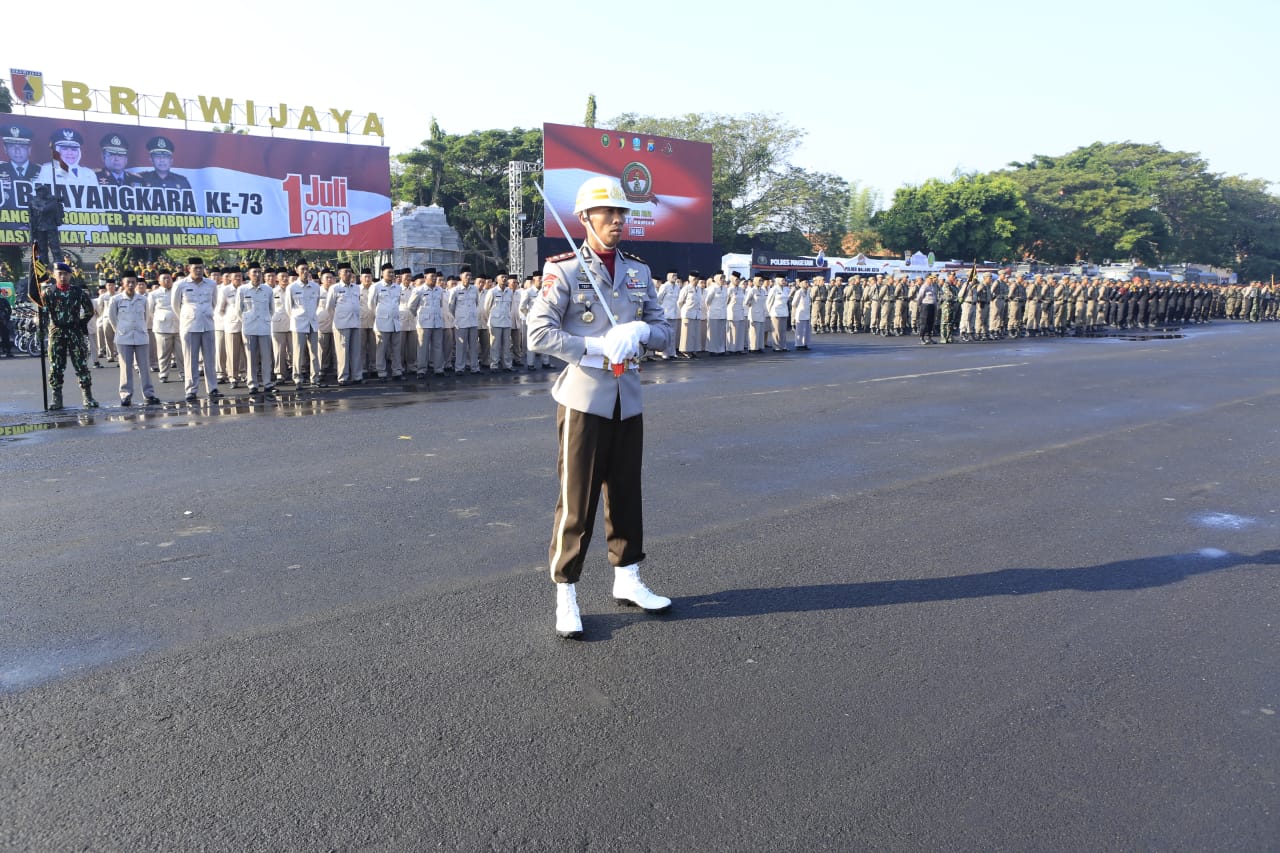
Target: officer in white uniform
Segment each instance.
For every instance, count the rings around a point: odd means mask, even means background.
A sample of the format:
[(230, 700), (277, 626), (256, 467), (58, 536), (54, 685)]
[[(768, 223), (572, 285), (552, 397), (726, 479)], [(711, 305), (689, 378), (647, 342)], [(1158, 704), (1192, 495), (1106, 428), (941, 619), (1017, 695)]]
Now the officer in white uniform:
[(776, 277), (773, 285), (769, 290), (766, 299), (766, 308), (770, 318), (770, 334), (775, 352), (789, 351), (787, 332), (789, 318), (789, 306), (791, 294), (791, 289), (784, 278)]
[(243, 330), (243, 325), (238, 297), (240, 287), (244, 284), (243, 273), (238, 267), (228, 267), (225, 271), (225, 282), (220, 286), (219, 301), (217, 310), (222, 320), (222, 330), (226, 376), (231, 380), (233, 389), (240, 387), (241, 381), (246, 375), (246, 354)]
[(148, 301), (145, 295), (137, 291), (137, 279), (133, 270), (125, 270), (121, 277), (125, 289), (113, 297), (109, 305), (106, 320), (114, 331), (119, 361), (121, 406), (131, 406), (133, 390), (133, 373), (135, 366), (142, 379), (142, 389), (147, 405), (159, 404), (160, 400), (155, 396), (150, 369), (148, 325)]
[(688, 358), (694, 358), (704, 349), (706, 307), (704, 290), (699, 272), (691, 272), (688, 280), (681, 289), (678, 298), (678, 307), (681, 320), (681, 328), (679, 338), (679, 355)]
[(521, 335), (525, 342), (525, 366), (527, 370), (534, 370), (540, 367), (544, 369), (549, 368), (551, 363), (549, 356), (535, 352), (528, 344), (527, 336), (528, 326), (528, 315), (535, 301), (540, 297), (541, 289), (541, 271), (529, 278), (520, 293), (519, 311), (521, 315)]
[(716, 273), (704, 292), (704, 303), (706, 307), (706, 321), (707, 325), (706, 342), (706, 350), (710, 355), (717, 356), (722, 355), (726, 352), (728, 311), (728, 290), (722, 273)]
[[(657, 289), (658, 299), (663, 308), (665, 317), (673, 329), (677, 329), (680, 317), (678, 303), (681, 286), (677, 270), (672, 269), (667, 272), (665, 280)], [(671, 359), (676, 357), (676, 335), (672, 335), (672, 339), (668, 347), (660, 352), (659, 356), (664, 359)]]
[(152, 329), (158, 349), (157, 364), (160, 381), (164, 383), (168, 381), (168, 373), (174, 361), (179, 329), (178, 318), (172, 307), (173, 277), (167, 272), (163, 272), (158, 275), (159, 286), (148, 291)]
[(208, 399), (214, 400), (223, 396), (217, 386), (215, 370), (215, 352), (214, 309), (217, 286), (213, 279), (205, 277), (205, 268), (201, 257), (190, 257), (188, 261), (188, 275), (175, 284), (172, 299), (174, 311), (179, 317), (180, 336), (183, 352), (186, 402), (196, 402), (199, 370), (203, 366)]
[(403, 353), (401, 348), (400, 323), (400, 300), (402, 289), (392, 265), (388, 263), (381, 267), (382, 279), (371, 286), (367, 292), (368, 304), (373, 315), (374, 329), (376, 333), (376, 374), (380, 380), (387, 377), (387, 361), (391, 361), (391, 373), (393, 380), (402, 378)]
[(409, 305), (415, 316), (418, 338), (416, 374), (419, 378), (424, 377), (429, 369), (437, 375), (443, 375), (443, 346), (444, 326), (443, 309), (444, 293), (438, 282), (435, 269), (428, 269), (424, 274), (424, 283), (416, 288), (410, 298)]
[(241, 328), (244, 348), (247, 353), (247, 363), (246, 374), (249, 393), (271, 393), (274, 389), (273, 374), (272, 325), (274, 309), (274, 291), (265, 281), (261, 266), (255, 262), (249, 265), (249, 281), (240, 285), (236, 293), (236, 308), (241, 318)]
[(323, 268), (319, 275), (319, 283), (321, 287), (321, 294), (317, 309), (317, 318), (320, 355), (320, 366), (319, 375), (322, 381), (327, 381), (328, 377), (336, 374), (335, 363), (333, 315), (328, 306), (328, 295), (336, 280), (336, 274), (332, 269)]
[(296, 265), (297, 279), (286, 287), (284, 294), (285, 309), (288, 315), (293, 338), (292, 355), (294, 384), (300, 388), (303, 383), (302, 362), (305, 354), (311, 387), (320, 387), (320, 364), (318, 308), (322, 293), (320, 285), (310, 278), (309, 267), (305, 261), (301, 261)]
[(361, 323), (362, 349), (364, 360), (360, 379), (354, 381), (358, 384), (362, 383), (364, 374), (375, 374), (376, 337), (374, 326), (374, 314), (369, 302), (369, 294), (375, 281), (373, 273), (371, 268), (363, 268), (359, 277), (362, 304), (361, 313)]
[[(542, 288), (528, 315), (528, 347), (568, 362), (551, 390), (557, 404), (559, 492), (549, 553), (550, 572), (557, 588), (556, 631), (561, 637), (580, 638), (583, 631), (575, 589), (593, 530), (598, 495), (604, 494), (609, 560), (614, 567), (614, 599), (654, 612), (670, 608), (670, 599), (652, 593), (639, 579), (638, 563), (644, 559), (641, 490), (643, 426), (638, 359), (645, 345), (657, 350), (666, 349), (672, 332), (658, 299), (648, 265), (618, 249), (629, 205), (617, 178), (593, 177), (582, 184), (574, 209), (589, 234), (579, 256), (569, 252), (546, 260)], [(592, 285), (587, 268), (593, 271), (600, 293)]]
[(349, 263), (343, 262), (338, 265), (338, 281), (327, 291), (326, 304), (332, 318), (337, 376), (337, 385), (342, 386), (363, 380), (363, 336), (361, 325), (362, 289), (355, 280), (354, 271)]
[(95, 312), (95, 317), (90, 327), (92, 333), (91, 337), (96, 340), (99, 354), (104, 357), (108, 363), (116, 362), (118, 354), (114, 343), (114, 333), (109, 324), (105, 320), (111, 301), (117, 293), (117, 283), (115, 278), (108, 276), (104, 281), (104, 288), (93, 301)]
[(485, 292), (484, 313), (488, 319), (490, 338), (490, 357), (489, 366), (491, 371), (503, 370), (509, 372), (513, 371), (510, 335), (513, 310), (513, 292), (507, 287), (506, 274), (498, 275), (496, 284)]
[(288, 272), (278, 267), (274, 272), (272, 328), (273, 344), (273, 369), (275, 381), (281, 382), (291, 375), (291, 344), (290, 322), (285, 302), (285, 291), (288, 285)]
[(750, 352), (763, 353), (767, 337), (766, 330), (767, 308), (767, 292), (764, 287), (762, 280), (758, 276), (753, 278), (748, 288), (744, 301), (748, 314), (749, 331), (748, 336), (748, 346)]
[(455, 370), (459, 375), (466, 370), (476, 374), (479, 370), (479, 338), (478, 334), (479, 318), (479, 291), (475, 283), (469, 266), (462, 266), (459, 283), (448, 295), (448, 306), (454, 320), (455, 330)]

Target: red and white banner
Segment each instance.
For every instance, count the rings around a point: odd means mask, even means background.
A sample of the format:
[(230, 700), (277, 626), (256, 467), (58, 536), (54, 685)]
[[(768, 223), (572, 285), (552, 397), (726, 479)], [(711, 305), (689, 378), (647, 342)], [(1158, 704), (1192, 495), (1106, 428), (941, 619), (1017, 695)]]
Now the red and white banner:
[[(710, 144), (651, 135), (544, 123), (544, 175), (546, 195), (576, 240), (585, 237), (585, 230), (572, 212), (578, 187), (589, 178), (600, 175), (618, 178), (631, 204), (624, 240), (710, 243), (712, 239), (712, 148)], [(544, 221), (545, 235), (559, 237), (560, 231), (549, 211)]]
[[(0, 245), (30, 244), (28, 207), (39, 185), (49, 185), (66, 210), (60, 232), (63, 245), (168, 249), (191, 248), (304, 248), (359, 251), (388, 249), (392, 246), (389, 153), (386, 147), (272, 138), (252, 135), (181, 130), (8, 114), (0, 117), (0, 132), (5, 156), (0, 165)], [(68, 168), (51, 163), (55, 149)]]

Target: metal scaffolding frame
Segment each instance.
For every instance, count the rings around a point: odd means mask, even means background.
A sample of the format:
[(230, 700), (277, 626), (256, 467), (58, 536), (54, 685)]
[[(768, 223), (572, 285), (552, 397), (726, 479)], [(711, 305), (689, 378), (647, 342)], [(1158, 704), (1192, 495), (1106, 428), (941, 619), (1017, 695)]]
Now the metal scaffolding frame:
[(542, 171), (544, 165), (540, 162), (510, 161), (508, 167), (509, 209), (509, 250), (508, 273), (519, 281), (525, 277), (524, 233), (522, 205), (523, 175), (528, 172)]

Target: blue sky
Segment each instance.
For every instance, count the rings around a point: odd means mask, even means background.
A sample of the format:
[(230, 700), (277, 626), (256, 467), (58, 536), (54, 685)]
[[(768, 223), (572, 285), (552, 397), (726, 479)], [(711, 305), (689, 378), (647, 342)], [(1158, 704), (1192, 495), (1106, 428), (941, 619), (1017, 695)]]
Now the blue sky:
[[(79, 80), (99, 89), (120, 84), (148, 94), (212, 95), (379, 113), (393, 154), (408, 150), (425, 138), (433, 114), (447, 132), (581, 122), (589, 92), (597, 96), (601, 123), (625, 111), (670, 116), (690, 112), (773, 113), (807, 133), (792, 162), (881, 189), (887, 202), (897, 187), (962, 170), (986, 171), (1039, 154), (1058, 155), (1095, 140), (1149, 142), (1202, 154), (1214, 171), (1280, 181), (1274, 52), (1280, 29), (1280, 3), (1245, 0), (1051, 3), (1024, 2), (778, 3), (702, 4), (669, 0), (594, 6), (497, 2), (456, 3), (314, 2), (306, 7), (231, 0), (202, 7), (197, 18), (185, 18), (176, 6), (154, 6), (120, 17), (120, 38), (105, 38), (104, 6), (73, 0), (57, 8), (82, 26), (59, 26), (57, 51), (43, 38), (9, 39), (8, 67), (42, 71), (48, 81)], [(164, 59), (150, 47), (166, 39), (173, 46)]]

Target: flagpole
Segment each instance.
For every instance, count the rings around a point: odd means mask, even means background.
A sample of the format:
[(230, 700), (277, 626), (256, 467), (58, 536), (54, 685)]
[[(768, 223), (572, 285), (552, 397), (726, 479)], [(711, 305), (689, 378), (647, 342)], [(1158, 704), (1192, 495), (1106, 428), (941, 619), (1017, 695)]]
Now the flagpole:
[(32, 241), (31, 266), (28, 287), (28, 296), (33, 298), (37, 305), (38, 323), (38, 347), (41, 371), (41, 382), (44, 410), (48, 411), (49, 405), (46, 354), (47, 333), (45, 319), (46, 314), (43, 294), (40, 290), (36, 272), (38, 262), (38, 243)]

